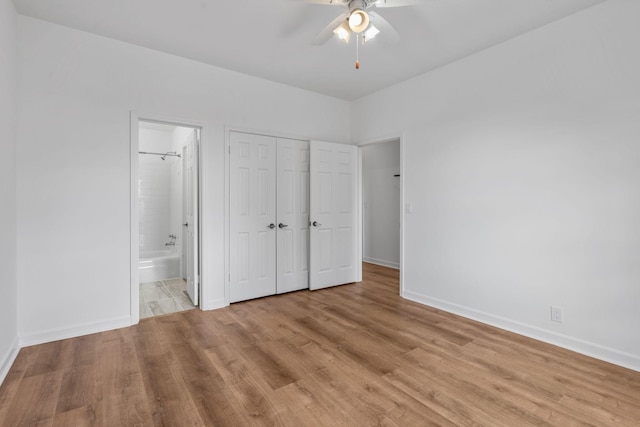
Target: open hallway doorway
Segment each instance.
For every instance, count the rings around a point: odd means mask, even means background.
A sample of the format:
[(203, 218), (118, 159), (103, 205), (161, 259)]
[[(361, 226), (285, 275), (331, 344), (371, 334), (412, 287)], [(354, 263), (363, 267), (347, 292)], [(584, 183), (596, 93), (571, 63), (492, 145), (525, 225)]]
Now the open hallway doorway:
[(401, 142), (399, 138), (381, 142), (361, 145), (362, 183), (362, 254), (363, 262), (400, 270), (401, 263), (402, 217)]

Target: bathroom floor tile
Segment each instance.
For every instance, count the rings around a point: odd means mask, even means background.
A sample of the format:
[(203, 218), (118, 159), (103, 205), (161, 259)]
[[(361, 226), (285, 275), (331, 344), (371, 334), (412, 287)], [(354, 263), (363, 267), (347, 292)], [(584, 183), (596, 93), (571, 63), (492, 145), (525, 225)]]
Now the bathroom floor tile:
[(155, 282), (141, 285), (140, 296), (147, 301), (154, 301), (162, 299), (171, 299), (172, 296), (163, 284), (162, 282)]
[(186, 286), (186, 282), (184, 279), (180, 278), (175, 278), (177, 279), (170, 279), (164, 280), (164, 282), (167, 287), (178, 288), (185, 288)]
[(140, 285), (140, 289), (149, 289), (160, 288), (164, 287), (164, 285), (162, 281), (154, 281), (156, 282), (141, 283)]
[(174, 299), (179, 302), (181, 306), (185, 309), (190, 309), (195, 308), (190, 298), (186, 292), (187, 291), (182, 291), (180, 294), (175, 296)]
[(172, 299), (166, 299), (162, 300), (154, 301), (149, 302), (149, 307), (154, 316), (163, 314), (167, 314), (182, 311), (184, 311), (184, 309), (179, 303)]
[(186, 289), (186, 283), (187, 282), (182, 279), (173, 279), (164, 281), (166, 287), (173, 295), (177, 295), (178, 294)]
[(146, 302), (141, 301), (140, 304), (140, 319), (151, 317), (154, 315), (153, 313)]
[(178, 278), (148, 283), (144, 283), (140, 285), (140, 318), (152, 317), (153, 316), (187, 310), (195, 308), (186, 291), (186, 283), (184, 279)]

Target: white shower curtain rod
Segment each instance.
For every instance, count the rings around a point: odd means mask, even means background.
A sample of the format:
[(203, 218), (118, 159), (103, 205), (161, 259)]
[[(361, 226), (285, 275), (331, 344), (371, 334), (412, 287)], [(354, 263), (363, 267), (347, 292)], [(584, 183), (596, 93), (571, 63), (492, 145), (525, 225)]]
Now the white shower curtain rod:
[(139, 151), (139, 154), (158, 155), (163, 157), (163, 161), (164, 159), (164, 157), (169, 156), (177, 157), (181, 158), (181, 154), (177, 154), (176, 152), (169, 152), (163, 153), (153, 152), (149, 152)]

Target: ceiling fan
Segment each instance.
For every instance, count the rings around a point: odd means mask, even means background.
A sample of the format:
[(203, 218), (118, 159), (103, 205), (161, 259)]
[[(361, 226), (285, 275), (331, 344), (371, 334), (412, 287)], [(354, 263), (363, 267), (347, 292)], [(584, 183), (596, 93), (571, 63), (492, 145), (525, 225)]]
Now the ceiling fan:
[(418, 0), (302, 0), (307, 3), (342, 6), (346, 10), (332, 21), (317, 35), (311, 44), (318, 45), (324, 45), (334, 34), (347, 43), (348, 43), (352, 34), (361, 35), (363, 43), (374, 38), (378, 33), (383, 33), (387, 39), (395, 42), (399, 40), (399, 36), (392, 26), (381, 16), (376, 12), (369, 9), (406, 6), (417, 4)]

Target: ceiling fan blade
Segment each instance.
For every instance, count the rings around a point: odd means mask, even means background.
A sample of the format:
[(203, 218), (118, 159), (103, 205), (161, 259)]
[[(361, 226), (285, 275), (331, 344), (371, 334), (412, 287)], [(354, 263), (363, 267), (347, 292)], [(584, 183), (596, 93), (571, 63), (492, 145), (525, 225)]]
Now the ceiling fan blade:
[(348, 4), (348, 0), (295, 0), (296, 2), (301, 3), (315, 4), (328, 5), (344, 5)]
[(316, 37), (311, 44), (320, 46), (324, 44), (334, 35), (333, 31), (349, 16), (345, 13), (340, 15), (328, 24)]
[(378, 0), (372, 4), (379, 8), (395, 7), (399, 7), (415, 5), (420, 3), (420, 0)]
[(391, 24), (376, 12), (370, 11), (372, 12), (368, 12), (372, 23), (374, 25), (379, 29), (381, 34), (383, 38), (387, 40), (388, 42), (395, 43), (399, 42), (400, 37), (396, 31)]

